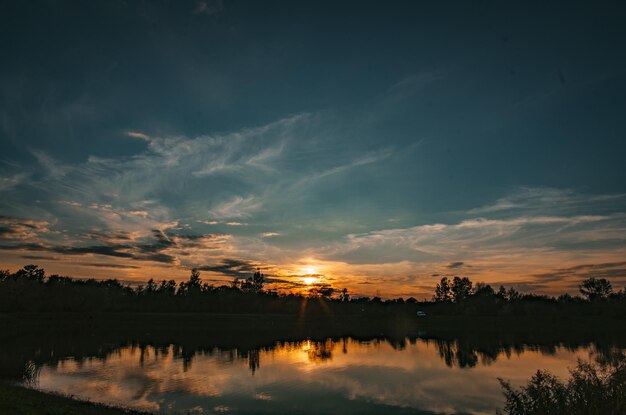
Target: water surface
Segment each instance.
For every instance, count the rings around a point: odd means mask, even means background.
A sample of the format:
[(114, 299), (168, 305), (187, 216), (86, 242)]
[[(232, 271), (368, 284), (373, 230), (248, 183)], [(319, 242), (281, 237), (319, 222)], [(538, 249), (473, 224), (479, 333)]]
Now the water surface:
[(113, 348), (96, 357), (68, 356), (38, 365), (30, 383), (39, 389), (64, 393), (94, 401), (165, 413), (297, 413), (307, 414), (334, 413), (446, 413), (492, 414), (504, 404), (497, 377), (504, 378), (520, 386), (538, 369), (546, 369), (565, 377), (578, 358), (589, 359), (601, 353), (593, 344), (570, 346), (555, 344), (540, 347), (531, 345), (499, 346), (482, 350), (457, 341), (417, 338), (388, 340), (384, 339), (356, 340), (349, 337), (319, 341), (278, 342), (273, 345), (246, 351), (234, 349), (203, 349), (191, 351), (175, 344), (157, 346), (142, 344), (128, 344)]

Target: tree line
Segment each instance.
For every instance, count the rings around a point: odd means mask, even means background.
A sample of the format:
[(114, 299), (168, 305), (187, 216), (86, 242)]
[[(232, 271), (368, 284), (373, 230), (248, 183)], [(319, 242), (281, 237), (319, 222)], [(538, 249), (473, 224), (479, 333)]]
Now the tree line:
[(575, 296), (565, 293), (557, 297), (528, 293), (521, 293), (513, 287), (507, 289), (502, 285), (496, 290), (488, 284), (480, 282), (474, 284), (469, 278), (456, 276), (453, 278), (443, 277), (436, 286), (432, 298), (433, 306), (442, 314), (495, 315), (548, 315), (556, 313), (570, 313), (574, 315), (592, 315), (603, 314), (618, 317), (626, 315), (626, 290), (614, 291), (611, 282), (604, 278), (597, 278), (593, 277), (585, 279), (578, 285), (580, 296)]
[[(136, 311), (159, 312), (203, 312), (234, 313), (325, 314), (343, 312), (398, 312), (399, 308), (392, 310), (388, 305), (396, 304), (395, 300), (385, 301), (378, 297), (371, 298), (351, 298), (347, 289), (337, 290), (329, 286), (323, 285), (312, 288), (307, 295), (293, 294), (280, 294), (274, 290), (265, 289), (265, 277), (259, 269), (246, 279), (236, 279), (229, 284), (217, 286), (202, 281), (199, 270), (192, 269), (188, 280), (178, 283), (174, 280), (157, 280), (151, 279), (144, 284), (131, 286), (116, 279), (97, 280), (93, 279), (78, 279), (57, 275), (47, 276), (44, 269), (34, 265), (27, 265), (13, 273), (7, 270), (0, 270), (0, 312), (52, 311), (57, 312), (115, 312)], [(417, 303), (414, 298), (409, 304)]]
[(626, 316), (626, 295), (623, 290), (613, 291), (609, 280), (592, 278), (582, 281), (579, 287), (581, 296), (563, 295), (556, 297), (534, 294), (523, 294), (512, 288), (506, 289), (502, 285), (496, 291), (489, 285), (481, 282), (474, 284), (468, 277), (440, 278), (431, 301), (418, 301), (412, 297), (406, 300), (402, 298), (384, 300), (379, 297), (352, 297), (347, 289), (337, 290), (329, 286), (314, 287), (307, 294), (280, 294), (274, 290), (265, 289), (265, 276), (258, 269), (247, 279), (236, 279), (229, 285), (215, 286), (202, 281), (199, 270), (193, 269), (188, 280), (178, 283), (174, 280), (150, 280), (145, 284), (132, 287), (117, 280), (76, 279), (58, 275), (46, 275), (45, 270), (35, 265), (27, 265), (13, 273), (7, 270), (0, 270), (0, 311), (8, 312), (17, 311), (101, 312), (112, 311), (189, 312), (252, 313), (283, 313), (290, 314), (343, 313), (414, 314), (417, 310), (426, 311), (428, 315), (443, 315), (532, 316), (556, 314)]

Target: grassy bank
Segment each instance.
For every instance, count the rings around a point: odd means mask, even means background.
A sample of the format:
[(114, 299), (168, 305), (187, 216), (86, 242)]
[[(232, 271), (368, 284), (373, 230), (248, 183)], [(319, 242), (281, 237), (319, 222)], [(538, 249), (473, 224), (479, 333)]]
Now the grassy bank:
[(144, 413), (106, 406), (89, 402), (78, 401), (72, 398), (50, 393), (46, 393), (6, 383), (0, 382), (0, 415), (124, 415), (139, 415)]

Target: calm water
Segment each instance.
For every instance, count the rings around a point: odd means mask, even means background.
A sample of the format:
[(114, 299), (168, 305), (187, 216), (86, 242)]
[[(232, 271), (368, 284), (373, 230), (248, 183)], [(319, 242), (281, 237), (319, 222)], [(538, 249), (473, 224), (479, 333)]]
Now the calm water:
[(578, 358), (588, 359), (597, 356), (598, 352), (593, 344), (571, 347), (556, 344), (542, 348), (525, 345), (498, 347), (483, 351), (462, 345), (460, 341), (439, 341), (420, 338), (390, 341), (380, 339), (363, 341), (346, 338), (316, 342), (308, 340), (283, 343), (246, 352), (218, 349), (189, 351), (174, 344), (162, 347), (130, 345), (109, 348), (97, 357), (76, 357), (68, 356), (39, 364), (34, 368), (28, 383), (42, 390), (59, 392), (95, 401), (166, 413), (443, 413), (493, 414), (504, 403), (497, 377), (511, 380), (514, 385), (521, 385), (538, 369), (547, 369), (560, 376), (568, 376), (567, 368), (573, 366)]

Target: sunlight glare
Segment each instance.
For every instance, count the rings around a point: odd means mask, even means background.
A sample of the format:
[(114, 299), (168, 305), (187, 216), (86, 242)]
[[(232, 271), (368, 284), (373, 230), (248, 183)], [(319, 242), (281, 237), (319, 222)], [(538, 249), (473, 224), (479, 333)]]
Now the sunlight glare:
[(318, 280), (318, 278), (309, 276), (310, 277), (304, 277), (302, 278), (303, 282), (307, 285), (311, 285)]
[(301, 270), (303, 274), (308, 275), (314, 275), (318, 274), (318, 271), (316, 267), (312, 266), (306, 266), (301, 269)]

